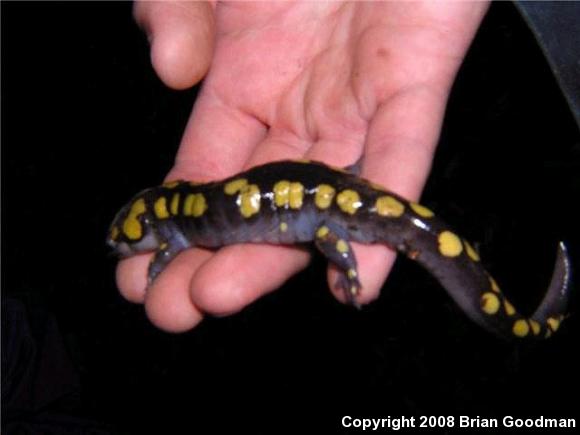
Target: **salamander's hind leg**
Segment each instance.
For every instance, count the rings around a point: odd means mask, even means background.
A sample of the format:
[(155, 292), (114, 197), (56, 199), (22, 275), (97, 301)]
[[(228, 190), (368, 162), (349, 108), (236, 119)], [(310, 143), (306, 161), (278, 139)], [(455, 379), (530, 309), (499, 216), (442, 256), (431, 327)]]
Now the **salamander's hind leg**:
[(335, 286), (344, 292), (348, 301), (354, 306), (359, 307), (356, 297), (360, 293), (361, 286), (359, 282), (355, 256), (351, 246), (346, 237), (346, 231), (331, 224), (323, 224), (317, 229), (316, 233), (315, 244), (324, 256), (339, 268), (339, 277), (336, 282)]
[(163, 234), (165, 241), (161, 243), (152, 260), (149, 266), (148, 273), (148, 286), (150, 286), (155, 279), (178, 254), (184, 250), (189, 248), (192, 246), (179, 230), (173, 231), (163, 231)]

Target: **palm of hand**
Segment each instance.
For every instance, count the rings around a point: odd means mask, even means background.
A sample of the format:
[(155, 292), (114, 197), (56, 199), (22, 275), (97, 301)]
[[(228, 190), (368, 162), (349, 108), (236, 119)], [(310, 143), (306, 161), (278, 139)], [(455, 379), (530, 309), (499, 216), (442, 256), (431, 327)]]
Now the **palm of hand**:
[[(211, 67), (189, 123), (171, 177), (201, 180), (228, 176), (243, 169), (266, 161), (306, 157), (339, 166), (351, 164), (363, 156), (363, 175), (411, 199), (417, 199), (427, 175), (449, 87), (473, 33), (466, 15), (473, 21), (481, 17), (484, 5), (474, 12), (472, 5), (455, 4), (435, 5), (415, 3), (238, 3), (219, 8), (216, 17), (216, 44)], [(138, 257), (121, 262), (118, 273), (119, 285), (125, 296), (134, 301), (145, 301), (149, 316), (158, 326), (171, 330), (188, 330), (201, 320), (203, 312), (225, 314), (237, 311), (265, 293), (274, 289), (308, 262), (305, 252), (287, 247), (236, 244), (213, 253), (198, 249), (183, 252), (145, 293), (145, 271), (150, 257)], [(356, 246), (356, 252), (363, 289), (361, 301), (368, 301), (376, 297), (394, 259), (394, 254), (383, 246)], [(331, 270), (329, 279), (332, 289), (336, 278)]]

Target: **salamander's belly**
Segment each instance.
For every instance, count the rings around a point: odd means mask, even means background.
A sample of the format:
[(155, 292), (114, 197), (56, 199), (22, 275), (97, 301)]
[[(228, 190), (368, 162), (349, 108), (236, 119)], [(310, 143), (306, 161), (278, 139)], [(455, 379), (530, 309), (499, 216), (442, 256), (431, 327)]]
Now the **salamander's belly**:
[(496, 282), (483, 268), (478, 254), (471, 245), (441, 221), (426, 207), (406, 200), (383, 188), (342, 170), (330, 168), (320, 163), (284, 161), (259, 166), (222, 181), (200, 184), (184, 181), (173, 182), (141, 192), (117, 214), (110, 231), (109, 244), (121, 255), (126, 256), (154, 250), (155, 255), (149, 269), (149, 281), (153, 280), (180, 251), (195, 246), (214, 248), (237, 243), (293, 244), (311, 242), (342, 272), (337, 283), (354, 305), (361, 289), (356, 261), (350, 242), (386, 244), (420, 263), (434, 275), (471, 319), (492, 332), (505, 337), (547, 338), (559, 328), (567, 302), (569, 289), (569, 262), (564, 245), (560, 244), (553, 279), (543, 302), (530, 318), (520, 315), (505, 297)]

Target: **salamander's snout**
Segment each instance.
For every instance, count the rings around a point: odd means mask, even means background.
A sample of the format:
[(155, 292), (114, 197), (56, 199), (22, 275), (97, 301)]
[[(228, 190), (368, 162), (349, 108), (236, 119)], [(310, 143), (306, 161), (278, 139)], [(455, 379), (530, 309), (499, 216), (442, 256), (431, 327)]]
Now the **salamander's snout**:
[(159, 247), (159, 241), (153, 229), (152, 221), (150, 217), (143, 197), (138, 196), (123, 208), (115, 217), (110, 227), (106, 242), (113, 250), (116, 255), (125, 257), (140, 253), (154, 250)]

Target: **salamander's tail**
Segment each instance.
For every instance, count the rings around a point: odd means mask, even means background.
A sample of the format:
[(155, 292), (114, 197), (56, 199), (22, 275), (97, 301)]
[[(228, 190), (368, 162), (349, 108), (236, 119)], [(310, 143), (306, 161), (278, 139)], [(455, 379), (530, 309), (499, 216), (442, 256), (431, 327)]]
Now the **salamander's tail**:
[(503, 338), (532, 340), (548, 338), (559, 329), (561, 323), (564, 319), (570, 290), (571, 268), (567, 250), (563, 242), (559, 244), (552, 280), (544, 298), (535, 312), (529, 317), (521, 314), (506, 297), (496, 282), (482, 265), (478, 254), (469, 244), (441, 225), (435, 226), (435, 221), (431, 220), (432, 226), (424, 230), (417, 227), (412, 239), (413, 244), (403, 250), (407, 255), (421, 264), (434, 275), (455, 301), (470, 318), (485, 329)]
[(559, 328), (561, 322), (565, 317), (564, 313), (566, 309), (569, 297), (571, 273), (570, 262), (566, 246), (563, 242), (559, 242), (557, 256), (554, 270), (549, 288), (544, 298), (538, 308), (530, 318), (530, 322), (536, 322), (541, 325), (545, 325), (544, 338), (548, 337)]
[[(523, 315), (513, 306), (500, 289), (496, 281), (485, 271), (480, 262), (472, 262), (468, 264), (457, 262), (462, 265), (451, 273), (451, 277), (447, 276), (440, 280), (454, 299), (463, 309), (469, 317), (488, 330), (504, 338), (511, 339), (535, 340), (547, 338), (557, 331), (565, 317), (570, 289), (571, 270), (569, 257), (565, 245), (560, 241), (558, 248), (552, 279), (545, 296), (536, 311), (529, 317)], [(480, 294), (476, 297), (468, 296), (474, 290)]]
[(559, 243), (552, 280), (544, 298), (535, 312), (530, 316), (523, 315), (515, 308), (483, 265), (479, 254), (473, 246), (442, 221), (429, 209), (419, 204), (410, 202), (392, 193), (376, 190), (372, 198), (369, 221), (372, 226), (370, 232), (374, 231), (372, 241), (387, 244), (420, 264), (435, 277), (469, 318), (490, 332), (507, 339), (537, 340), (549, 337), (558, 330), (565, 316), (569, 294), (571, 289), (570, 280), (571, 268), (566, 247), (563, 242)]

